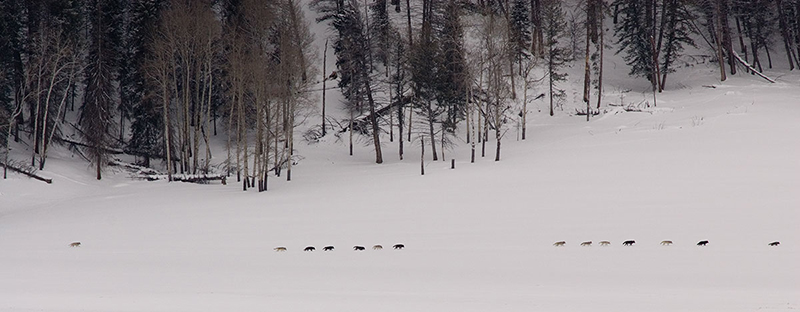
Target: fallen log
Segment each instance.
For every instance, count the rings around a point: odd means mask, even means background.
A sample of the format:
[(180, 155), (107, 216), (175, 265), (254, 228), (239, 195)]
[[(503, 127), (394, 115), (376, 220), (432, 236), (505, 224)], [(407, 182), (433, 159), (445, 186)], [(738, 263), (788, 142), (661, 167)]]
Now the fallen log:
[[(586, 110), (580, 110), (576, 109), (575, 115), (580, 116), (586, 116), (587, 114)], [(589, 112), (592, 116), (596, 116), (600, 114), (600, 111), (598, 110), (590, 110)]]
[(109, 161), (109, 165), (114, 166), (118, 166), (132, 171), (140, 175), (149, 176), (162, 175), (163, 173), (151, 168), (140, 166), (133, 164), (127, 163), (117, 160)]
[[(84, 143), (72, 140), (65, 138), (60, 138), (60, 140), (66, 143), (87, 148), (91, 148), (93, 147), (89, 145)], [(117, 155), (126, 153), (122, 150), (111, 148), (101, 147), (102, 150), (110, 154), (114, 154)]]
[(42, 177), (35, 174), (35, 172), (30, 172), (21, 168), (14, 167), (13, 165), (8, 164), (0, 163), (3, 167), (15, 172), (26, 175), (37, 180), (39, 180), (45, 182), (49, 184), (52, 184), (52, 179)]
[(754, 73), (759, 76), (772, 83), (776, 83), (774, 82), (776, 81), (766, 76), (759, 72), (753, 67), (745, 61), (734, 51), (733, 50), (733, 54), (735, 58), (736, 59), (744, 66), (748, 68), (752, 73)]
[(203, 183), (211, 181), (220, 181), (224, 185), (228, 184), (226, 182), (227, 177), (224, 175), (202, 175), (200, 176), (194, 175), (190, 176), (173, 176), (173, 181), (193, 183)]

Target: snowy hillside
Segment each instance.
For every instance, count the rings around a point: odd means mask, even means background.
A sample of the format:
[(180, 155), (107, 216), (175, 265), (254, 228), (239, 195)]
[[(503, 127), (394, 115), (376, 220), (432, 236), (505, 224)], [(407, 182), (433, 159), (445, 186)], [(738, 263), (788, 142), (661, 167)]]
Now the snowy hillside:
[[(346, 141), (331, 135), (314, 144), (298, 141), (294, 144), (300, 159), (290, 181), (270, 175), (268, 192), (243, 191), (240, 183), (205, 185), (132, 179), (128, 173), (112, 166), (98, 182), (91, 166), (65, 147), (52, 147), (45, 170), (38, 173), (55, 181), (50, 185), (13, 173), (0, 182), (0, 311), (399, 311), (723, 311), (800, 310), (800, 195), (800, 71), (765, 71), (778, 82), (773, 85), (755, 76), (739, 74), (720, 84), (713, 64), (701, 63), (677, 68), (655, 107), (638, 106), (640, 113), (623, 109), (652, 99), (645, 79), (630, 78), (620, 56), (609, 56), (603, 113), (586, 123), (585, 117), (570, 116), (579, 105), (571, 101), (551, 118), (542, 100), (532, 104), (527, 141), (518, 141), (515, 127), (510, 128), (503, 141), (503, 161), (494, 162), (493, 140), (487, 146), (486, 156), (469, 163), (470, 148), (464, 141), (446, 152), (447, 161), (432, 162), (426, 154), (424, 176), (420, 175), (420, 142), (406, 143), (405, 159), (399, 161), (397, 143), (384, 138), (385, 164), (374, 164), (373, 148), (360, 143), (351, 158)], [(579, 65), (566, 85), (571, 98), (582, 88)], [(214, 137), (215, 164), (224, 161), (225, 136)], [(14, 159), (30, 159), (29, 145), (11, 145)], [(312, 26), (318, 48), (324, 44), (325, 25)], [(330, 92), (329, 103), (341, 100), (341, 94)], [(625, 240), (635, 240), (634, 246), (622, 246)], [(328, 69), (335, 63), (329, 50)], [(395, 250), (393, 244), (405, 244), (405, 249)]]
[[(587, 124), (578, 117), (537, 115), (531, 138), (524, 142), (508, 141), (503, 162), (482, 159), (470, 165), (465, 145), (450, 153), (458, 162), (454, 171), (445, 162), (427, 163), (426, 176), (420, 176), (418, 158), (378, 165), (363, 165), (371, 159), (365, 147), (349, 158), (341, 143), (327, 142), (298, 148), (305, 158), (292, 183), (274, 181), (272, 191), (242, 193), (239, 185), (200, 185), (135, 181), (120, 173), (98, 183), (88, 167), (61, 150), (42, 175), (54, 178), (52, 186), (17, 175), (0, 182), (0, 310), (5, 311), (410, 311), (741, 311), (797, 309), (800, 277), (798, 237), (800, 170), (799, 75), (792, 72), (773, 85), (748, 77), (736, 77), (714, 88), (691, 88), (663, 94), (660, 108), (649, 113), (611, 112)], [(406, 244), (404, 251), (387, 248), (396, 242)], [(622, 247), (622, 240), (637, 240), (633, 247)], [(367, 251), (353, 252), (352, 245), (368, 246)], [(388, 247), (377, 252), (369, 249), (374, 243)], [(318, 247), (316, 252), (300, 251), (309, 244)], [(333, 252), (320, 251), (325, 244), (337, 247)], [(592, 247), (579, 247), (580, 241), (594, 241)], [(673, 246), (659, 246), (661, 240), (674, 240)], [(566, 240), (565, 247), (552, 247), (552, 242)], [(596, 246), (600, 240), (610, 240), (610, 247)], [(273, 252), (275, 246), (286, 246), (288, 252)], [(707, 247), (694, 246), (700, 240), (709, 240)], [(67, 247), (72, 241), (81, 241), (81, 247)], [(777, 239), (781, 246), (766, 246)]]

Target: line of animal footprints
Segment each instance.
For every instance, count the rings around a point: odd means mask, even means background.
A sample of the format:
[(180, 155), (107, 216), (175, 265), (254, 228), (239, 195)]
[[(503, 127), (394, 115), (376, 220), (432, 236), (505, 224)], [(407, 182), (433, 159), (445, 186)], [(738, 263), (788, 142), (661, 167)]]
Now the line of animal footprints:
[[(633, 246), (636, 242), (633, 240), (627, 240), (622, 243), (623, 246)], [(668, 246), (674, 243), (670, 240), (663, 240), (660, 244), (664, 246)], [(566, 245), (566, 241), (558, 241), (553, 244), (554, 246), (559, 247)], [(705, 246), (710, 242), (707, 240), (702, 240), (697, 243), (697, 246)], [(582, 246), (591, 246), (593, 241), (586, 241), (579, 244)], [(610, 241), (600, 241), (598, 245), (605, 246), (610, 245)], [(781, 243), (779, 241), (775, 241), (768, 244), (770, 246), (777, 246)]]
[[(366, 247), (358, 245), (353, 247), (353, 251), (365, 251)], [(287, 251), (287, 247), (280, 246), (273, 249), (277, 252), (283, 252)], [(303, 249), (303, 251), (311, 252), (316, 250), (315, 246), (308, 246)], [(323, 247), (323, 251), (333, 251), (336, 247), (330, 245)], [(404, 244), (395, 244), (392, 249), (401, 249), (405, 248)], [(375, 245), (371, 248), (374, 250), (382, 250), (384, 246), (380, 245)]]

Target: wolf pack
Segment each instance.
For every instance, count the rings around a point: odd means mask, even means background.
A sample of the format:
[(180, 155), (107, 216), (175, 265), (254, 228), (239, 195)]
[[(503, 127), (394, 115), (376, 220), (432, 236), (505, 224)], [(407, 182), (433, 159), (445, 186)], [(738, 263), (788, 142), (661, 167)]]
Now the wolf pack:
[[(353, 251), (365, 251), (367, 247), (360, 245), (353, 246)], [(277, 252), (285, 252), (289, 249), (283, 246), (279, 246), (272, 249)], [(324, 246), (322, 250), (326, 252), (333, 251), (336, 249), (333, 245)], [(401, 250), (405, 248), (405, 244), (396, 244), (391, 247), (396, 250)], [(316, 247), (312, 246), (306, 246), (302, 251), (308, 252), (312, 252), (316, 250)], [(372, 250), (382, 250), (384, 246), (377, 244), (372, 246)]]
[[(637, 242), (634, 240), (627, 240), (622, 243), (623, 246), (632, 246)], [(668, 246), (673, 245), (673, 240), (664, 240), (659, 243), (663, 246)], [(566, 245), (566, 241), (558, 241), (554, 243), (553, 242), (553, 246), (558, 247), (562, 247)], [(587, 247), (592, 246), (593, 242), (591, 241), (585, 241), (580, 243), (580, 246)], [(700, 246), (705, 246), (709, 244), (709, 240), (701, 240), (695, 245)], [(781, 244), (779, 241), (772, 241), (766, 245), (775, 247)], [(599, 244), (601, 246), (607, 246), (611, 245), (611, 241), (600, 241)]]
[[(622, 243), (623, 246), (633, 246), (637, 242), (634, 240), (627, 240)], [(672, 240), (662, 240), (659, 245), (666, 246), (674, 245)], [(352, 247), (354, 251), (362, 251), (366, 250), (366, 246), (356, 245)], [(277, 252), (285, 252), (289, 249), (283, 246), (279, 246), (272, 249)], [(565, 241), (558, 241), (552, 244), (557, 247), (564, 247), (568, 243)], [(582, 241), (579, 246), (587, 247), (592, 246), (593, 242), (591, 241)], [(401, 250), (405, 248), (405, 244), (396, 244), (391, 247), (396, 250)], [(326, 252), (334, 251), (335, 247), (332, 245), (327, 245), (322, 250)], [(695, 245), (700, 246), (705, 246), (709, 244), (709, 240), (701, 240)], [(308, 252), (312, 252), (317, 249), (313, 246), (306, 246), (303, 251)], [(611, 242), (606, 240), (597, 242), (601, 246), (610, 246)], [(776, 247), (780, 245), (780, 241), (774, 241), (767, 244), (769, 246)], [(372, 246), (372, 250), (382, 250), (384, 246), (377, 244)], [(70, 247), (80, 247), (82, 243), (77, 241), (69, 244)]]

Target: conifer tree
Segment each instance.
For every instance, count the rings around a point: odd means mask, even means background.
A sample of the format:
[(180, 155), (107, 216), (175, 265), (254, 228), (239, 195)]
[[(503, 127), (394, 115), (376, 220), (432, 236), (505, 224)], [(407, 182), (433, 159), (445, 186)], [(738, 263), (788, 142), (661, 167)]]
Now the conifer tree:
[(370, 26), (370, 36), (374, 45), (373, 48), (376, 53), (374, 55), (382, 62), (388, 73), (389, 52), (390, 28), (391, 26), (387, 9), (387, 0), (375, 0), (370, 6), (371, 13)]
[(439, 92), (438, 71), (442, 62), (441, 43), (434, 32), (434, 19), (440, 16), (433, 13), (437, 4), (430, 0), (424, 0), (423, 5), (423, 20), (417, 43), (411, 49), (411, 59), (409, 63), (416, 103), (413, 104), (420, 116), (425, 119), (427, 134), (431, 143), (431, 154), (434, 161), (439, 159), (436, 147), (436, 125), (441, 122), (441, 117), (445, 110), (436, 102)]
[(520, 72), (522, 69), (522, 59), (529, 57), (530, 52), (528, 50), (531, 44), (532, 38), (531, 29), (532, 25), (531, 21), (530, 0), (513, 0), (513, 4), (511, 10), (511, 24), (512, 42), (513, 50), (519, 64)]
[(542, 11), (544, 34), (545, 55), (544, 55), (549, 87), (550, 109), (550, 116), (554, 116), (554, 104), (559, 101), (563, 100), (566, 95), (563, 89), (558, 87), (558, 83), (566, 80), (567, 74), (561, 71), (569, 58), (567, 49), (562, 46), (560, 42), (564, 35), (566, 24), (563, 11), (561, 7), (561, 2), (557, 0), (543, 0)]
[(159, 22), (158, 17), (165, 0), (138, 0), (131, 3), (130, 21), (127, 28), (124, 55), (120, 80), (121, 96), (121, 107), (126, 107), (131, 110), (131, 136), (125, 148), (129, 153), (143, 157), (143, 166), (150, 167), (150, 157), (162, 154), (163, 146), (160, 139), (163, 134), (162, 116), (159, 112), (160, 108), (153, 97), (146, 95), (147, 90), (155, 87), (146, 77), (144, 67), (147, 60), (152, 57), (151, 45), (149, 41), (153, 39), (155, 27)]
[(437, 103), (447, 115), (442, 121), (443, 134), (454, 134), (458, 122), (464, 117), (466, 101), (467, 78), (463, 31), (460, 19), (460, 8), (455, 0), (449, 0), (443, 8), (442, 13), (441, 25), (438, 37), (441, 42), (439, 46), (442, 50), (437, 72), (439, 76), (437, 90)]
[(80, 123), (85, 143), (89, 146), (87, 155), (95, 167), (96, 171), (96, 178), (100, 181), (102, 170), (107, 160), (107, 150), (112, 144), (111, 134), (114, 124), (112, 119), (115, 106), (115, 96), (116, 90), (114, 83), (117, 78), (117, 72), (119, 61), (120, 33), (121, 2), (117, 0), (91, 0), (88, 5), (89, 39), (89, 47), (85, 71), (86, 77), (86, 86), (84, 102), (81, 113)]
[[(615, 26), (617, 36), (619, 40), (618, 54), (624, 52), (623, 58), (630, 67), (631, 65), (630, 75), (646, 77), (653, 85), (655, 91), (657, 78), (654, 61), (654, 50), (650, 40), (654, 40), (654, 34), (650, 26), (654, 24), (650, 8), (654, 5), (650, 1), (628, 0), (618, 0), (614, 3), (619, 7), (619, 12), (622, 16), (620, 21)], [(649, 7), (644, 4), (649, 2)]]
[(685, 10), (684, 0), (663, 0), (666, 11), (662, 12), (665, 23), (661, 32), (663, 35), (663, 44), (660, 36), (657, 45), (663, 49), (663, 56), (661, 62), (661, 70), (660, 89), (664, 89), (668, 74), (674, 72), (673, 64), (680, 55), (683, 50), (685, 45), (694, 46), (696, 45), (691, 37), (691, 33), (689, 21), (694, 18), (691, 13)]
[[(351, 114), (351, 123), (350, 132), (358, 131), (371, 134), (372, 140), (376, 155), (376, 163), (383, 163), (380, 141), (380, 127), (378, 123), (368, 60), (368, 55), (371, 44), (367, 35), (367, 31), (360, 12), (356, 0), (317, 0), (312, 3), (322, 15), (317, 21), (331, 20), (331, 25), (337, 32), (333, 45), (337, 58), (336, 64), (338, 69), (339, 85), (347, 101), (346, 105)], [(355, 113), (362, 113), (368, 109), (370, 128), (361, 127), (355, 123)], [(366, 99), (367, 106), (362, 105)]]

